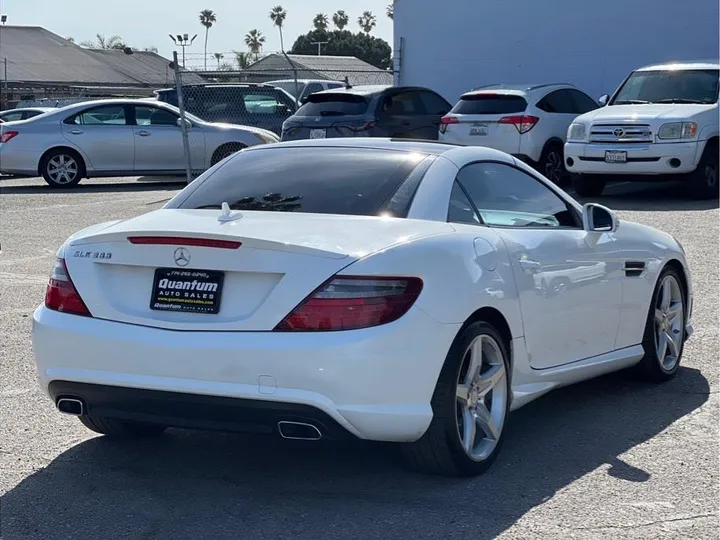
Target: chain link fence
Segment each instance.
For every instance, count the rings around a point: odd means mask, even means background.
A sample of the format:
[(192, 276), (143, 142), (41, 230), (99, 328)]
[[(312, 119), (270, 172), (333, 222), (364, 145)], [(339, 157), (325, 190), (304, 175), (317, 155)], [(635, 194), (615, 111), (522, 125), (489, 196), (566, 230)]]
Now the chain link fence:
[[(201, 72), (208, 81), (206, 84), (188, 83), (191, 76), (197, 81), (197, 72), (183, 69), (179, 63), (175, 52), (173, 65), (175, 76), (175, 86), (155, 91), (159, 100), (180, 108), (182, 118), (192, 120), (193, 115), (207, 122), (243, 126), (269, 141), (273, 134), (279, 138), (282, 133), (282, 124), (296, 112), (310, 94), (329, 89), (371, 85), (393, 85), (393, 73), (377, 69), (360, 71), (324, 70), (320, 72), (294, 67), (290, 69), (248, 69), (241, 71), (229, 71)], [(213, 156), (211, 164), (247, 145), (238, 137), (238, 141), (228, 141), (226, 133), (210, 131), (205, 134), (205, 147)], [(201, 172), (194, 167), (192, 127), (186, 122), (181, 121), (188, 181)]]

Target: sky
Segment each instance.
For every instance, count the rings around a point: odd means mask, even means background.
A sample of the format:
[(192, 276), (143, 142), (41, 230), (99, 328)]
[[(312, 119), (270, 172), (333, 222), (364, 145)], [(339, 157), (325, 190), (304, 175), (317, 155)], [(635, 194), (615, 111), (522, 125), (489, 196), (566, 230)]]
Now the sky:
[(320, 12), (330, 15), (341, 8), (352, 18), (348, 29), (358, 32), (357, 17), (365, 10), (371, 10), (377, 17), (377, 26), (372, 34), (392, 43), (392, 22), (385, 13), (390, 0), (156, 0), (122, 0), (113, 4), (107, 0), (0, 0), (0, 12), (8, 16), (7, 24), (41, 26), (63, 37), (73, 37), (77, 43), (87, 40), (94, 40), (97, 33), (109, 36), (120, 35), (127, 44), (140, 49), (154, 45), (163, 56), (170, 57), (175, 47), (167, 34), (198, 34), (194, 44), (186, 50), (188, 65), (201, 63), (204, 44), (204, 29), (199, 22), (198, 15), (202, 9), (211, 9), (216, 12), (218, 21), (209, 31), (208, 55), (217, 52), (227, 53), (236, 50), (245, 51), (244, 37), (248, 30), (257, 28), (266, 36), (264, 52), (280, 51), (280, 36), (267, 15), (274, 5), (281, 4), (288, 13), (283, 32), (285, 47), (289, 51), (296, 37), (312, 29), (312, 18)]

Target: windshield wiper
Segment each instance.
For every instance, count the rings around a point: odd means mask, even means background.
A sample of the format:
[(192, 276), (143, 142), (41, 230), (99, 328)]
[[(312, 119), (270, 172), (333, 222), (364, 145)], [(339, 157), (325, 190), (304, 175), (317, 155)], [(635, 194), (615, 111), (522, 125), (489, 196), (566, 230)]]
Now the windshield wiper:
[(614, 105), (627, 104), (648, 104), (652, 103), (649, 101), (634, 99), (628, 99), (626, 100), (618, 100), (613, 103)]
[(707, 101), (696, 100), (681, 98), (667, 98), (659, 100), (654, 103), (667, 103), (688, 104), (707, 104)]

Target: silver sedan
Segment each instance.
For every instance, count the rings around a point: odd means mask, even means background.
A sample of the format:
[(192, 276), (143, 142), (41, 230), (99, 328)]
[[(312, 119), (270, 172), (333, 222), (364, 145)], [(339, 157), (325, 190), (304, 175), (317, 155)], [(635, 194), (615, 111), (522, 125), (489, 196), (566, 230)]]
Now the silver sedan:
[[(0, 124), (0, 173), (28, 176), (41, 175), (51, 187), (68, 188), (77, 185), (82, 178), (151, 175), (183, 175), (185, 171), (185, 158), (179, 110), (171, 105), (151, 100), (113, 99), (78, 103), (30, 119)], [(202, 172), (226, 157), (246, 147), (279, 141), (277, 135), (267, 130), (246, 126), (208, 123), (188, 113), (186, 117), (192, 170)]]

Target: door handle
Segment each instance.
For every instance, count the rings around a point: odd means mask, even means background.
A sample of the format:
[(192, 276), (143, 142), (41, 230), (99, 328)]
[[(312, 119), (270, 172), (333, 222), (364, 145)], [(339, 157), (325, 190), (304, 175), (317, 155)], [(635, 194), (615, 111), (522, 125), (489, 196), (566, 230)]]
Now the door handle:
[(84, 133), (83, 132), (82, 130), (74, 129), (69, 131), (71, 132), (69, 133), (77, 135)]
[(144, 130), (142, 131), (137, 132), (137, 135), (144, 137), (150, 136), (152, 134), (149, 132)]

